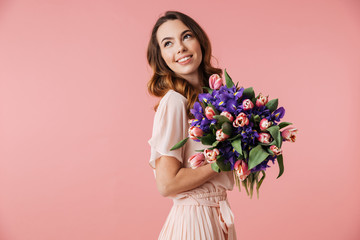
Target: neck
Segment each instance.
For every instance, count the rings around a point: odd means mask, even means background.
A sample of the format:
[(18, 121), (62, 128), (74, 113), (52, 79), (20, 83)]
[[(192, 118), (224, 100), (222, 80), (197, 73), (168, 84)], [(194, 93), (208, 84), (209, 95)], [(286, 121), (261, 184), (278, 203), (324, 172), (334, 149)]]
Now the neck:
[(183, 78), (189, 82), (190, 84), (201, 92), (202, 92), (203, 82), (204, 81), (201, 81), (203, 78), (202, 74), (198, 71), (199, 72), (194, 73), (191, 75), (184, 75), (186, 76), (179, 75)]

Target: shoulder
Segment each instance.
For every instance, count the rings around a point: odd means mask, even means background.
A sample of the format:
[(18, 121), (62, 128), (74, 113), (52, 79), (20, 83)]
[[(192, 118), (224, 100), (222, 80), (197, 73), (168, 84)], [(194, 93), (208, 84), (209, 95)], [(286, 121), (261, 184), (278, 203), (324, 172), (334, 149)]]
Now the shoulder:
[(171, 89), (162, 97), (161, 101), (160, 99), (159, 107), (164, 107), (179, 108), (185, 106), (186, 108), (187, 100), (184, 96), (177, 92)]

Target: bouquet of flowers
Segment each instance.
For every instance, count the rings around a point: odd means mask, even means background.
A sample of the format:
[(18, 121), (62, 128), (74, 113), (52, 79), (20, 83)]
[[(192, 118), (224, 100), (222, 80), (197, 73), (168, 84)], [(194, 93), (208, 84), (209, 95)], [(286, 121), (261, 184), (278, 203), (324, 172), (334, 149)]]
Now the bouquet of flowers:
[[(210, 163), (213, 170), (217, 172), (224, 171), (233, 171), (236, 184), (241, 192), (240, 184), (241, 182), (247, 193), (252, 198), (254, 185), (256, 181), (257, 196), (259, 199), (259, 189), (265, 177), (265, 169), (271, 166), (266, 165), (270, 160), (274, 164), (276, 159), (279, 167), (278, 179), (283, 174), (284, 170), (282, 150), (281, 149), (283, 141), (295, 142), (297, 130), (296, 128), (289, 128), (279, 131), (293, 123), (287, 122), (279, 122), (284, 115), (285, 111), (283, 107), (278, 108), (278, 99), (273, 99), (269, 101), (268, 97), (260, 93), (256, 96), (252, 87), (246, 88), (235, 86), (231, 78), (228, 74), (224, 69), (226, 85), (224, 87), (222, 78), (217, 74), (210, 75), (209, 84), (210, 88), (205, 87), (207, 93), (199, 94), (198, 100), (190, 111), (194, 115), (195, 119), (190, 119), (189, 137), (182, 140), (173, 146), (171, 150), (177, 149), (183, 146), (189, 138), (205, 145), (210, 146), (206, 149), (202, 149), (188, 159), (192, 168), (196, 168), (205, 164)], [(260, 172), (262, 175), (261, 179), (259, 179)]]

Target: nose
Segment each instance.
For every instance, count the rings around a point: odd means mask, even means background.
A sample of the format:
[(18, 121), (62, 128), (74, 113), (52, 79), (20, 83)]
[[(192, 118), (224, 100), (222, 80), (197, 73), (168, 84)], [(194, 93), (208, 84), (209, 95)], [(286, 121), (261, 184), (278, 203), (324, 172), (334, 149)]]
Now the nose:
[(186, 48), (182, 42), (180, 42), (179, 45), (178, 49), (178, 53), (180, 53), (187, 50), (186, 49)]

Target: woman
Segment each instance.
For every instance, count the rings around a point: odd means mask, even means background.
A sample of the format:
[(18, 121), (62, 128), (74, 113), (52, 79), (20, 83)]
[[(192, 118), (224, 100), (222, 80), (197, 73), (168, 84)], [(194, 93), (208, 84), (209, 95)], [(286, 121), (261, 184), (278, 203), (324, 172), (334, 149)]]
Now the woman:
[(147, 52), (148, 63), (152, 68), (154, 73), (148, 84), (148, 89), (151, 95), (162, 97), (159, 103), (155, 108), (155, 113), (152, 137), (149, 141), (151, 148), (150, 166), (154, 169), (157, 187), (161, 195), (173, 199), (174, 204), (160, 233), (159, 239), (214, 239), (218, 240), (227, 239), (236, 239), (236, 235), (233, 220), (233, 215), (227, 200), (226, 190), (233, 190), (234, 181), (232, 172), (222, 172), (218, 173), (212, 170), (210, 164), (205, 164), (193, 169), (188, 159), (195, 154), (195, 150), (206, 148), (201, 143), (190, 140), (181, 148), (173, 151), (169, 151), (173, 145), (188, 136), (189, 120), (193, 117), (189, 110), (195, 102), (204, 85), (208, 87), (208, 79), (211, 74), (221, 74), (222, 70), (211, 66), (211, 45), (206, 34), (198, 24), (190, 17), (179, 12), (169, 11), (163, 16), (158, 19), (153, 29)]

